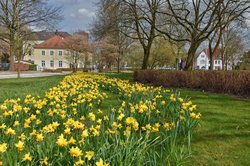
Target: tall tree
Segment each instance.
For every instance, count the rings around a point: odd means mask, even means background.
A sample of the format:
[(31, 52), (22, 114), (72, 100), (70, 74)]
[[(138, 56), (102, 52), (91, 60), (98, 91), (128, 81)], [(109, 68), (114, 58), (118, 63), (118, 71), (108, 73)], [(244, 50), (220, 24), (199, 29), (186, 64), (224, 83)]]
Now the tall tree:
[(122, 28), (126, 28), (129, 30), (124, 33), (127, 37), (140, 41), (139, 42), (143, 48), (143, 52), (142, 69), (147, 69), (150, 56), (150, 53), (151, 49), (154, 39), (158, 36), (156, 32), (157, 18), (157, 13), (159, 9), (161, 6), (162, 0), (122, 0), (121, 3), (122, 17), (122, 21), (120, 25)]
[(121, 62), (122, 62), (124, 58), (124, 54), (129, 46), (132, 42), (132, 40), (131, 40), (124, 35), (126, 28), (122, 28), (120, 27), (122, 15), (121, 7), (121, 3), (120, 0), (100, 0), (98, 4), (98, 11), (97, 18), (94, 23), (92, 27), (92, 34), (97, 42), (98, 43), (103, 43), (103, 41), (108, 42), (108, 43), (117, 47), (117, 53), (112, 56), (116, 62), (117, 66), (117, 70), (118, 74), (120, 72)]
[[(237, 17), (244, 14), (250, 7), (250, 0), (243, 0), (239, 1), (229, 0), (225, 1), (221, 0), (212, 0), (208, 1), (200, 0), (189, 0), (191, 1), (183, 0), (174, 1), (172, 0), (165, 0), (166, 4), (165, 3), (166, 9), (158, 11), (163, 15), (164, 20), (162, 25), (165, 25), (165, 28), (157, 28), (158, 31), (165, 35), (170, 39), (176, 41), (183, 41), (187, 42), (189, 46), (188, 51), (188, 55), (186, 63), (185, 70), (192, 70), (195, 54), (197, 50), (201, 43), (205, 41), (218, 27), (223, 26), (227, 23), (233, 21)], [(222, 13), (233, 12), (235, 17), (229, 17), (225, 20), (222, 19)], [(179, 35), (178, 32), (185, 32), (186, 35)]]
[(91, 48), (89, 42), (88, 43), (88, 38), (86, 35), (79, 33), (75, 33), (73, 36), (65, 38), (65, 39), (63, 43), (64, 46), (67, 50), (67, 55), (65, 58), (72, 67), (73, 68), (73, 72), (77, 72), (80, 62), (84, 63), (84, 68), (87, 68), (87, 66), (89, 62), (89, 53), (91, 52)]
[(6, 33), (0, 33), (0, 39), (10, 44), (10, 54), (9, 52), (10, 60), (10, 70), (14, 70), (15, 56), (21, 56), (22, 41), (27, 34), (27, 29), (32, 28), (44, 29), (49, 27), (53, 27), (61, 18), (60, 13), (60, 8), (56, 7), (48, 6), (47, 4), (47, 0), (0, 0), (0, 25), (6, 29)]

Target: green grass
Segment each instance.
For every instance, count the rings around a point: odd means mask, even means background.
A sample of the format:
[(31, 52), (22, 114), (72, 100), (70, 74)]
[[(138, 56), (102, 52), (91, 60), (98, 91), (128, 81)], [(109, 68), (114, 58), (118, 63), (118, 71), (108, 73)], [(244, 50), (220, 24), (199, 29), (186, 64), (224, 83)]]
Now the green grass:
[(28, 94), (34, 95), (38, 95), (43, 96), (45, 92), (46, 91), (51, 87), (55, 86), (65, 77), (63, 76), (51, 76), (47, 77), (31, 78), (11, 79), (0, 79), (0, 103), (2, 103), (5, 99), (12, 98), (18, 98), (18, 97), (22, 98), (26, 96)]
[(233, 97), (227, 96), (220, 94), (215, 94), (190, 90), (182, 89), (181, 92), (182, 96), (189, 96), (194, 103), (198, 105), (198, 109), (202, 114), (201, 125), (197, 131), (194, 135), (193, 142), (193, 161), (191, 165), (195, 164), (196, 165), (226, 165), (224, 166), (233, 165), (250, 165), (250, 159), (249, 161), (250, 151), (250, 101)]
[(131, 72), (123, 72), (119, 73), (115, 72), (117, 73), (113, 72), (108, 72), (110, 73), (102, 73), (111, 78), (117, 78), (125, 80), (133, 81), (133, 73)]
[[(198, 105), (198, 111), (202, 113), (201, 123), (194, 134), (192, 142), (193, 150), (193, 156), (191, 161), (189, 165), (216, 165), (221, 166), (246, 165), (250, 165), (250, 100), (246, 100), (221, 94), (216, 94), (185, 89), (178, 89), (181, 93), (181, 97), (190, 97), (193, 102)], [(119, 76), (117, 77), (120, 78), (132, 80), (132, 74), (130, 73), (120, 74), (113, 74), (111, 77)], [(108, 73), (107, 76), (111, 76)]]
[[(192, 102), (198, 105), (198, 111), (202, 113), (201, 123), (194, 134), (192, 142), (193, 150), (193, 156), (189, 165), (216, 165), (220, 166), (241, 165), (250, 165), (249, 155), (250, 157), (250, 100), (246, 100), (242, 99), (219, 94), (216, 94), (203, 92), (184, 89), (180, 89), (182, 97), (191, 97)], [(53, 77), (33, 78), (27, 78), (18, 80), (16, 79), (8, 79), (0, 80), (0, 103), (7, 98), (12, 98), (23, 97), (28, 94), (37, 95), (43, 95), (46, 90), (58, 84), (62, 80), (63, 76), (51, 76)], [(132, 73), (123, 73), (119, 74), (115, 73), (108, 73), (107, 76), (114, 78), (127, 79), (132, 80)], [(109, 105), (114, 105), (118, 102), (116, 97), (112, 96), (103, 106), (103, 108), (111, 107)]]

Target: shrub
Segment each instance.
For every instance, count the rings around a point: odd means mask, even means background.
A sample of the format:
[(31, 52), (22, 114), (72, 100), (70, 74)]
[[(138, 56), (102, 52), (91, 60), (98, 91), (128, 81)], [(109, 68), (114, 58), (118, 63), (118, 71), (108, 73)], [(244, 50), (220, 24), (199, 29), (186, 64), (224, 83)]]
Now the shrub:
[(56, 73), (62, 73), (62, 70), (60, 69), (44, 69), (43, 72), (47, 72)]
[(30, 64), (29, 67), (29, 71), (37, 71), (37, 65), (35, 64)]
[(137, 70), (134, 74), (134, 80), (140, 82), (154, 85), (155, 86), (160, 86), (176, 88), (187, 88), (203, 90), (218, 93), (222, 93), (235, 95), (242, 96), (250, 97), (250, 71), (185, 71), (171, 71), (149, 70)]

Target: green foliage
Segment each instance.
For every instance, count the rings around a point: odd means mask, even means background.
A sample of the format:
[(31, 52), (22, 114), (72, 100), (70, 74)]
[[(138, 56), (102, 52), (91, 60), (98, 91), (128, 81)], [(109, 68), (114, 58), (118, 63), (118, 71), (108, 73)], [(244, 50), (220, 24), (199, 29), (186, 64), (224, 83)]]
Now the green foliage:
[(35, 64), (30, 64), (29, 66), (29, 70), (32, 71), (37, 71), (37, 65)]

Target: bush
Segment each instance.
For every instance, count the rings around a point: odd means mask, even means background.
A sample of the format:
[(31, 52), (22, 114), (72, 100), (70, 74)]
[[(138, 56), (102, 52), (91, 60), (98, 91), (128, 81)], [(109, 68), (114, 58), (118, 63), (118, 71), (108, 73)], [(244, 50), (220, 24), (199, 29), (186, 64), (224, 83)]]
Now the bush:
[(62, 70), (60, 69), (44, 69), (43, 72), (47, 72), (56, 73), (62, 73)]
[(240, 96), (250, 97), (250, 71), (185, 71), (171, 71), (149, 70), (139, 70), (134, 72), (134, 80), (140, 82), (154, 85), (155, 86), (160, 86), (176, 88), (187, 88), (203, 90), (212, 92), (230, 94)]
[(73, 69), (71, 68), (60, 68), (61, 71), (73, 71)]
[(30, 64), (29, 67), (29, 71), (37, 71), (37, 65), (35, 64)]

